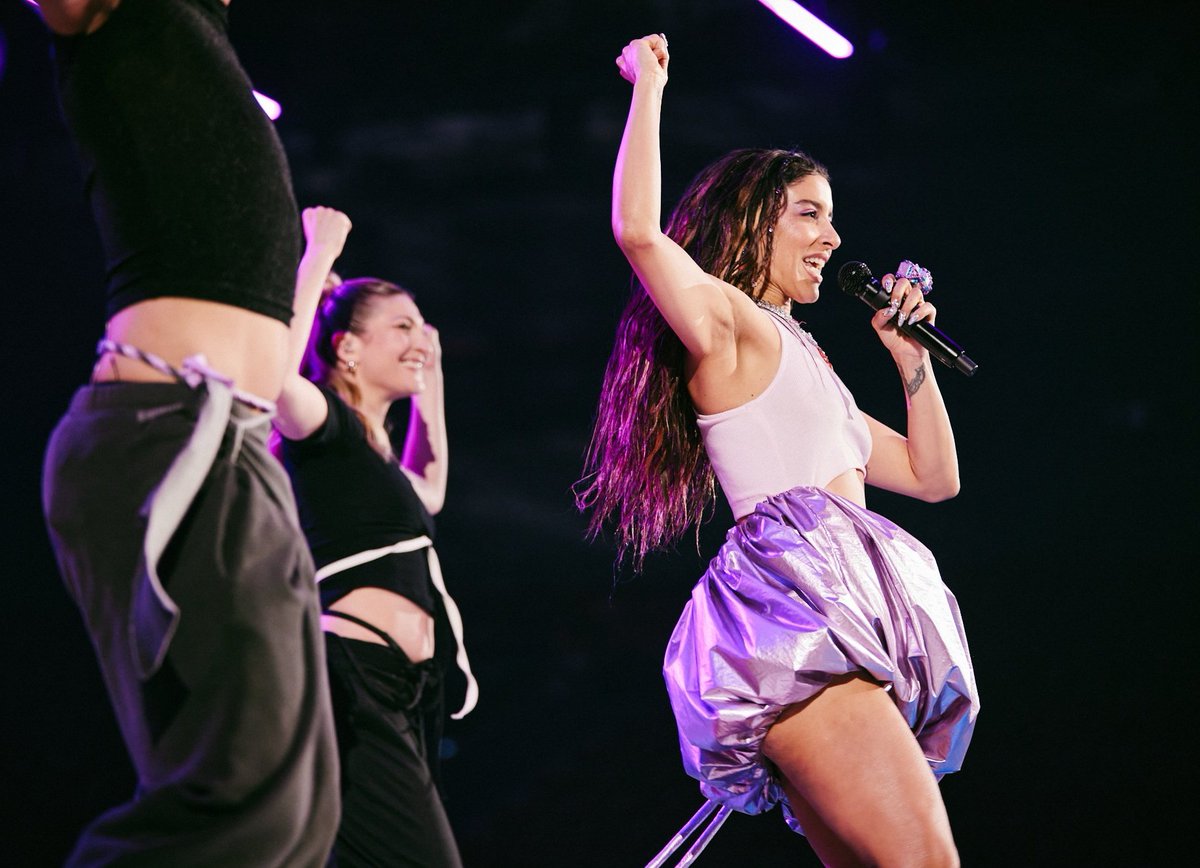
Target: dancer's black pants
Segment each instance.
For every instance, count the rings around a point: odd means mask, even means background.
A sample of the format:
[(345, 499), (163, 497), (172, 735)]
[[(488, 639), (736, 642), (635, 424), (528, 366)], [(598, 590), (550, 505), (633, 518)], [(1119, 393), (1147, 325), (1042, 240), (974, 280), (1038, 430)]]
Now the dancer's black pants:
[(379, 865), (400, 868), (459, 868), (462, 862), (437, 788), (436, 769), (442, 707), (442, 687), (439, 666), (432, 660), (413, 665), (399, 647), (360, 641), (326, 633), (327, 658), (342, 771), (343, 815), (330, 865), (339, 868), (374, 868)]

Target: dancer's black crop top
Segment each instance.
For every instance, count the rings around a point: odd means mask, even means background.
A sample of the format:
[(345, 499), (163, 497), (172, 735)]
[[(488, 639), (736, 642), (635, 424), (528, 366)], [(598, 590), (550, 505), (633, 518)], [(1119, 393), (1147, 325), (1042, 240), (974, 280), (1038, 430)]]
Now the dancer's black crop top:
[[(369, 445), (362, 422), (332, 389), (321, 387), (329, 408), (325, 423), (309, 437), (299, 441), (282, 440), (280, 454), (296, 495), (300, 521), (318, 569), (359, 552), (377, 549), (420, 536), (433, 536), (433, 521), (414, 490), (411, 482), (395, 461), (386, 460)], [(429, 572), (427, 551), (421, 550), (382, 557), (324, 578), (319, 585), (324, 608), (358, 587), (383, 587), (408, 598), (431, 614), (435, 614), (435, 593)]]
[(108, 20), (92, 34), (54, 39), (63, 109), (76, 141), (89, 200), (107, 259), (107, 315), (149, 298), (171, 296), (211, 300), (261, 313), (286, 323), (291, 319), (294, 276), (300, 253), (300, 225), (285, 154), (275, 130), (253, 96), (250, 83), (226, 37), (227, 9), (219, 0), (123, 0)]

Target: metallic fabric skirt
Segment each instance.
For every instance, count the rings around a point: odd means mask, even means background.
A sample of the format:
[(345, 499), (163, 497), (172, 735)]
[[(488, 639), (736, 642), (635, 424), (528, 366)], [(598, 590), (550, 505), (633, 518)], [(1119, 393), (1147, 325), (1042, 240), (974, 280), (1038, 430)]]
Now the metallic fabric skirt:
[(801, 832), (760, 746), (767, 731), (785, 709), (816, 694), (834, 677), (856, 672), (887, 687), (937, 776), (958, 770), (970, 740), (979, 704), (969, 652), (955, 598), (942, 582), (932, 554), (907, 532), (880, 516), (821, 489), (804, 486), (769, 498), (735, 526), (693, 591), (669, 642), (663, 671), (678, 727), (684, 766), (708, 798), (749, 814), (761, 813), (782, 800), (789, 826)]

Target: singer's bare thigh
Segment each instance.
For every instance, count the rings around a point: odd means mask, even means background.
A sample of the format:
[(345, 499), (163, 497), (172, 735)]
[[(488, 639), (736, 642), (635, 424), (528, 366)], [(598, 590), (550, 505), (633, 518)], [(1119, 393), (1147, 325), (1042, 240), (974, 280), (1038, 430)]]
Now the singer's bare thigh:
[(764, 742), (764, 752), (786, 779), (785, 790), (817, 853), (830, 865), (942, 866), (958, 864), (946, 811), (935, 779), (916, 740), (886, 691), (880, 686), (854, 675), (836, 680), (809, 701), (790, 707), (770, 730)]

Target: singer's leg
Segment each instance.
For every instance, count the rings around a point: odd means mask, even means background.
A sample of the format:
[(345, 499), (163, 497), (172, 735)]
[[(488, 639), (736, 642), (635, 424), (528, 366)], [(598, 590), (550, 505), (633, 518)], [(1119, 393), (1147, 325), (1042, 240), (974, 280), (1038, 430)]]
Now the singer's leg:
[(934, 777), (916, 741), (888, 694), (879, 685), (852, 676), (835, 681), (810, 700), (787, 709), (768, 733), (762, 750), (781, 772), (789, 802), (815, 851), (828, 866), (958, 866), (958, 859), (944, 805)]

